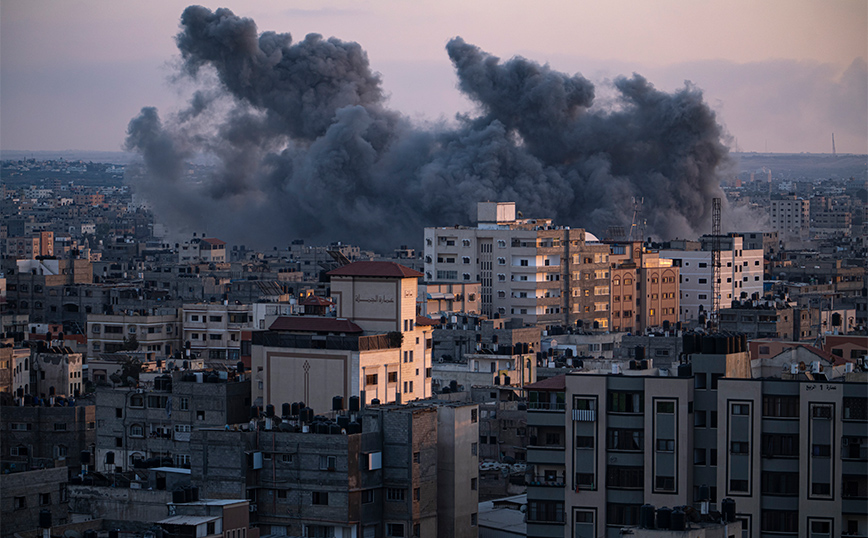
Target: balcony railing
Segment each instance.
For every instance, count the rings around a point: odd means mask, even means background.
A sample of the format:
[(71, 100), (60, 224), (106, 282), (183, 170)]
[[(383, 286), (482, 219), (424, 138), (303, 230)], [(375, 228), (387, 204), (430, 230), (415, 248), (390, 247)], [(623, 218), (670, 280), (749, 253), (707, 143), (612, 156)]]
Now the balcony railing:
[(592, 422), (596, 421), (596, 410), (578, 409), (572, 409), (572, 417), (573, 421), (583, 421)]
[(565, 410), (565, 402), (528, 402), (528, 410), (552, 410), (561, 411)]

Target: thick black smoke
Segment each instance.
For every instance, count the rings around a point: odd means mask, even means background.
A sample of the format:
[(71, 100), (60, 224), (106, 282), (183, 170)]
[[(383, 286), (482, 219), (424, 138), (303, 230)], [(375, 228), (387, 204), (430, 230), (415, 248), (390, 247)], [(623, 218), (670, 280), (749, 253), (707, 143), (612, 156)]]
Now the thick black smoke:
[[(446, 49), (457, 71), (460, 89), (480, 105), (477, 117), (459, 117), (457, 128), (419, 128), (385, 106), (380, 77), (372, 71), (360, 45), (312, 34), (294, 45), (290, 34), (258, 33), (255, 23), (228, 10), (191, 6), (184, 11), (176, 41), (181, 54), (183, 74), (210, 87), (193, 95), (189, 107), (161, 123), (154, 109), (146, 108), (129, 125), (126, 146), (143, 154), (148, 175), (135, 186), (169, 225), (207, 231), (233, 242), (262, 245), (283, 244), (299, 236), (318, 244), (339, 240), (374, 248), (419, 243), (422, 227), (472, 223), (478, 200), (515, 201), (526, 216), (551, 217), (559, 224), (585, 228), (600, 235), (609, 226), (630, 227), (633, 197), (644, 198), (642, 213), (647, 222), (647, 235), (692, 237), (708, 231), (711, 198), (721, 195), (716, 175), (727, 158), (720, 127), (699, 90), (689, 85), (673, 94), (658, 91), (639, 75), (614, 80), (618, 101), (611, 107), (594, 106), (595, 86), (580, 75), (569, 76), (520, 57), (504, 62), (455, 37)], [(194, 152), (216, 155), (220, 166), (202, 185), (184, 178), (184, 163)]]

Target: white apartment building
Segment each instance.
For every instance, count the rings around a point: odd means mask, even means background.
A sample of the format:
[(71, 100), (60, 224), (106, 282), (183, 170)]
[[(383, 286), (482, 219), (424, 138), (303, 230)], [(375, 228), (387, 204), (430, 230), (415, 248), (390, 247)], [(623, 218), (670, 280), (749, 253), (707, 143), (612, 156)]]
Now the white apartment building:
[(810, 200), (798, 198), (794, 195), (789, 195), (777, 199), (773, 198), (770, 205), (770, 222), (772, 229), (782, 235), (801, 236), (808, 233), (810, 226)]
[(90, 356), (95, 357), (101, 353), (112, 353), (123, 350), (134, 340), (138, 346), (135, 351), (144, 352), (147, 360), (155, 360), (170, 356), (180, 349), (181, 333), (178, 315), (176, 309), (164, 309), (151, 315), (129, 314), (87, 314), (87, 325), (88, 351)]
[[(685, 322), (697, 321), (702, 313), (710, 312), (712, 308), (712, 248), (710, 236), (703, 236), (701, 250), (683, 250), (671, 249), (659, 251), (659, 257), (672, 259), (675, 265), (680, 266), (680, 321)], [(763, 292), (763, 249), (743, 250), (743, 237), (737, 234), (721, 237), (720, 276), (720, 308), (730, 307), (732, 300), (751, 298), (755, 292), (762, 298)]]
[(183, 345), (199, 355), (206, 363), (216, 361), (227, 361), (233, 367), (240, 359), (241, 331), (253, 329), (253, 313), (251, 305), (242, 305), (213, 303), (183, 304), (181, 317), (183, 326)]
[(500, 316), (521, 318), (525, 323), (545, 326), (572, 325), (581, 320), (585, 326), (606, 329), (610, 323), (609, 262), (608, 246), (598, 242), (596, 237), (582, 229), (553, 226), (551, 219), (532, 219), (516, 218), (515, 202), (480, 202), (478, 206), (478, 227), (456, 227), (425, 228), (424, 265), (426, 283), (480, 282), (480, 313), (491, 317)]

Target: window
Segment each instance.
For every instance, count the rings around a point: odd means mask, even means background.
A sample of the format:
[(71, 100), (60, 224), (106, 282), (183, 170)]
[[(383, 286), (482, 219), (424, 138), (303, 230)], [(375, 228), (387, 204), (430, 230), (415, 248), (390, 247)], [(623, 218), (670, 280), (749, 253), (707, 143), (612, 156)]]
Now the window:
[(311, 493), (311, 505), (328, 505), (328, 492), (319, 492), (315, 491)]
[(799, 529), (798, 520), (798, 511), (768, 510), (763, 510), (761, 514), (761, 530), (765, 532), (778, 532), (797, 533)]
[(644, 429), (621, 429), (609, 428), (607, 438), (607, 447), (609, 450), (632, 451), (642, 451), (644, 448)]
[(421, 491), (419, 487), (413, 489), (413, 500), (418, 502), (421, 498)]
[(370, 374), (366, 375), (366, 385), (377, 385), (378, 378), (378, 374)]
[(674, 402), (657, 402), (657, 413), (662, 413), (673, 414), (675, 411), (675, 406)]
[(576, 436), (576, 443), (575, 448), (580, 449), (593, 449), (595, 444), (593, 436)]
[(217, 341), (222, 340), (222, 335), (220, 334), (209, 334), (209, 340), (213, 341)]
[(319, 466), (320, 470), (328, 470), (333, 471), (336, 467), (336, 456), (329, 456), (321, 455), (319, 458)]
[(624, 466), (611, 465), (607, 467), (607, 486), (612, 488), (623, 489), (640, 489), (644, 487), (644, 467)]
[(656, 439), (656, 452), (674, 452), (675, 449), (674, 440), (670, 439)]
[(675, 491), (675, 481), (674, 477), (666, 476), (655, 476), (655, 491)]
[(763, 417), (799, 418), (799, 396), (763, 396)]
[(362, 504), (368, 504), (374, 502), (374, 489), (368, 489), (361, 492), (361, 500)]
[(13, 506), (14, 510), (22, 510), (26, 508), (26, 497), (22, 496), (20, 497), (14, 497), (14, 502)]
[(478, 443), (475, 442), (471, 444), (471, 455), (476, 456), (478, 453)]
[(749, 444), (746, 442), (741, 442), (735, 441), (731, 442), (731, 446), (730, 451), (733, 454), (749, 454)]
[(390, 537), (404, 537), (404, 527), (402, 523), (386, 523), (386, 535)]
[(406, 490), (402, 488), (386, 488), (386, 497), (387, 501), (405, 501)]
[(471, 423), (476, 423), (478, 419), (478, 410), (476, 409), (472, 409), (471, 412)]
[(740, 479), (731, 479), (730, 482), (730, 488), (729, 486), (730, 491), (746, 492), (749, 491), (749, 484), (748, 480)]
[(472, 491), (476, 491), (478, 488), (478, 479), (476, 478), (471, 478), (471, 489)]
[(868, 420), (868, 398), (862, 397), (843, 397), (843, 420), (855, 420), (864, 421)]
[(539, 522), (564, 523), (564, 503), (555, 501), (528, 501), (527, 522)]
[(144, 437), (144, 429), (142, 425), (138, 424), (134, 424), (130, 426), (130, 431), (129, 435), (132, 437)]
[(470, 522), (471, 526), (477, 526), (478, 522), (478, 514), (476, 513), (472, 513), (470, 518)]
[(609, 392), (609, 412), (618, 413), (642, 413), (644, 410), (644, 400), (642, 392)]
[(749, 415), (750, 407), (748, 404), (733, 404), (731, 410), (732, 408), (732, 415), (742, 415), (744, 416)]

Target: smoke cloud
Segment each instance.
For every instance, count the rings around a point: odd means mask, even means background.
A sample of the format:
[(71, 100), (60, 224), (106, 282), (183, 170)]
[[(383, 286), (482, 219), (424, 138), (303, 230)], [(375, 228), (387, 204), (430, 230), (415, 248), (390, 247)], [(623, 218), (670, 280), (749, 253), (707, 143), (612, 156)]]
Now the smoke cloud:
[[(295, 44), (289, 34), (259, 33), (254, 22), (226, 10), (191, 6), (184, 11), (176, 40), (181, 56), (181, 74), (206, 87), (192, 95), (189, 107), (161, 121), (154, 108), (146, 108), (129, 123), (126, 147), (143, 155), (145, 174), (133, 184), (167, 225), (207, 231), (228, 241), (259, 245), (285, 244), (298, 237), (320, 244), (338, 240), (381, 249), (421, 242), (421, 227), (473, 223), (478, 200), (514, 201), (525, 216), (551, 217), (559, 224), (585, 228), (601, 236), (609, 226), (629, 227), (633, 214), (632, 197), (643, 198), (642, 215), (647, 221), (646, 234), (661, 238), (692, 237), (709, 231), (711, 197), (722, 197), (717, 176), (729, 157), (714, 113), (703, 101), (702, 92), (688, 83), (674, 94), (658, 91), (640, 75), (613, 80), (614, 101), (605, 105), (595, 104), (595, 85), (580, 75), (567, 75), (521, 57), (503, 61), (456, 37), (445, 48), (458, 73), (458, 88), (478, 104), (478, 115), (456, 117), (456, 126), (416, 125), (386, 106), (381, 84), (360, 45), (311, 34)], [(187, 179), (185, 161), (199, 153), (216, 156), (217, 168), (201, 183)]]

